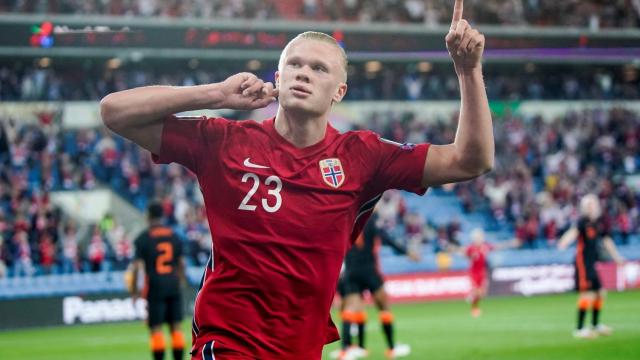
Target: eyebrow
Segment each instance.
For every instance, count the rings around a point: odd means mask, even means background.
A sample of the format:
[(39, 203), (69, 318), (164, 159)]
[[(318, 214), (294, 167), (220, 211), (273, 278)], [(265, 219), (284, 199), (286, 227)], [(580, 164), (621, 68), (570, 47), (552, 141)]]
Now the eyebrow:
[[(322, 66), (328, 70), (330, 70), (331, 69), (328, 63), (325, 62), (321, 60), (311, 60), (306, 62), (310, 63), (313, 66), (318, 65)], [(294, 61), (302, 61), (303, 59), (299, 56), (292, 56), (287, 59), (287, 62)]]

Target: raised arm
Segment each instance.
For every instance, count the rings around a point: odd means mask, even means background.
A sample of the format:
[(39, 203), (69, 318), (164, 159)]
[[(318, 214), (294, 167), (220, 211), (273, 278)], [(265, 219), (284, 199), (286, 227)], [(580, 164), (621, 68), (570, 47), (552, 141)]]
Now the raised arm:
[(461, 106), (458, 126), (454, 142), (446, 145), (432, 145), (428, 153), (423, 174), (423, 185), (431, 186), (467, 180), (477, 177), (491, 170), (494, 164), (494, 142), (491, 115), (482, 74), (482, 66), (481, 61), (485, 43), (484, 35), (472, 28), (466, 20), (462, 19), (463, 7), (463, 0), (456, 0), (450, 30), (445, 39), (447, 48), (453, 60), (461, 92)]
[(239, 73), (228, 78), (223, 82), (205, 85), (177, 87), (173, 86), (148, 86), (126, 90), (110, 94), (103, 98), (100, 104), (100, 108), (102, 119), (105, 125), (114, 132), (129, 139), (153, 153), (159, 153), (164, 119), (168, 115), (190, 110), (227, 108), (232, 109), (255, 109), (263, 107), (275, 100), (278, 92), (271, 83), (265, 83), (254, 75), (249, 73)]
[(495, 250), (500, 250), (513, 249), (518, 248), (522, 246), (522, 242), (521, 240), (517, 238), (510, 239), (512, 240), (492, 244)]
[(573, 226), (563, 234), (558, 242), (557, 246), (559, 250), (564, 250), (576, 240), (578, 235), (578, 229), (574, 226)]
[(467, 251), (469, 247), (470, 246), (461, 246), (453, 244), (449, 244), (446, 249), (446, 253), (457, 254), (468, 258)]

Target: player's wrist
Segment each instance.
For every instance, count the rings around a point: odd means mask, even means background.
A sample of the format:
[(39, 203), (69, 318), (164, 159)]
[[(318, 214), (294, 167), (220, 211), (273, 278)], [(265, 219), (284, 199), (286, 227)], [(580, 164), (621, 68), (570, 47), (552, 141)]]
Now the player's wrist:
[(211, 84), (200, 85), (201, 89), (198, 91), (200, 96), (198, 101), (200, 102), (202, 106), (201, 108), (218, 109), (225, 107), (225, 101), (226, 97), (222, 87), (220, 83), (215, 83)]
[(478, 64), (471, 66), (466, 66), (455, 64), (454, 65), (456, 73), (459, 77), (472, 78), (477, 77), (482, 78), (482, 65), (483, 64), (479, 63)]

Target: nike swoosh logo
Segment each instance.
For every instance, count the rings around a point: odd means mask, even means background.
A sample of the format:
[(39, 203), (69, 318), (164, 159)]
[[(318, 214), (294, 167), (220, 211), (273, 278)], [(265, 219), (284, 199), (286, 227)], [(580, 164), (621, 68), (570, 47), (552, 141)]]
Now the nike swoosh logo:
[(250, 162), (250, 158), (249, 157), (244, 160), (243, 165), (247, 167), (252, 168), (268, 169), (269, 167), (261, 165), (258, 165)]

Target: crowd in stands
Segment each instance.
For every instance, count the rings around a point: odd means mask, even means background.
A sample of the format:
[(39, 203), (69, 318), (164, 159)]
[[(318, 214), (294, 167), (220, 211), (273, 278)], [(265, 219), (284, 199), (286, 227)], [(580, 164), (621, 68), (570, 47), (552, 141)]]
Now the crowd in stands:
[[(221, 81), (233, 74), (243, 71), (254, 72), (266, 81), (273, 81), (276, 64), (263, 64), (262, 68), (252, 71), (243, 65), (221, 64), (210, 69), (204, 68), (190, 69), (186, 66), (169, 69), (155, 68), (151, 64), (143, 68), (130, 67), (111, 70), (98, 63), (78, 73), (79, 66), (49, 67), (28, 66), (22, 62), (9, 65), (0, 64), (0, 101), (98, 100), (112, 92), (145, 85), (195, 85)], [(517, 100), (636, 99), (640, 99), (640, 70), (632, 65), (621, 66), (579, 67), (569, 65), (552, 67), (529, 64), (522, 67), (485, 66), (486, 84), (489, 98), (493, 100)], [(378, 72), (367, 71), (365, 64), (354, 64), (350, 67), (346, 100), (444, 100), (459, 98), (458, 81), (450, 65), (427, 65), (427, 72), (423, 71), (415, 64), (385, 64)]]
[(590, 192), (596, 193), (605, 205), (604, 218), (607, 227), (618, 241), (625, 245), (631, 232), (637, 233), (640, 216), (640, 192), (627, 181), (627, 176), (640, 172), (640, 114), (618, 108), (610, 109), (569, 113), (548, 123), (541, 118), (523, 119), (516, 117), (506, 117), (500, 127), (496, 127), (496, 142), (500, 165), (492, 176), (476, 181), (475, 186), (490, 202), (493, 213), (497, 221), (515, 224), (517, 237), (534, 248), (541, 237), (548, 245), (553, 245), (560, 233), (573, 223), (578, 215), (577, 205), (581, 196)]
[[(194, 176), (178, 165), (153, 165), (147, 152), (103, 129), (61, 130), (54, 116), (43, 114), (38, 124), (18, 123), (6, 118), (0, 120), (0, 275), (25, 276), (37, 274), (124, 269), (133, 255), (133, 234), (127, 232), (116, 215), (108, 214), (97, 224), (79, 224), (65, 217), (50, 201), (49, 192), (59, 190), (87, 190), (102, 186), (108, 186), (142, 211), (151, 199), (161, 200), (169, 224), (175, 227), (184, 240), (189, 264), (206, 264), (210, 251), (211, 237), (199, 188)], [(608, 110), (592, 110), (568, 113), (555, 119), (527, 118), (506, 114), (495, 119), (496, 149), (496, 166), (493, 172), (474, 181), (458, 184), (452, 188), (463, 204), (463, 213), (487, 213), (489, 229), (509, 231), (523, 241), (525, 247), (551, 247), (567, 227), (576, 221), (579, 196), (589, 192), (596, 192), (605, 205), (604, 218), (617, 243), (626, 244), (632, 234), (638, 234), (640, 222), (640, 192), (627, 181), (629, 176), (640, 173), (640, 114), (621, 108)], [(379, 204), (379, 214), (384, 226), (405, 238), (409, 246), (427, 245), (437, 252), (460, 242), (461, 220), (453, 219), (447, 224), (431, 224), (414, 209), (408, 209), (400, 192), (387, 192)], [(429, 124), (416, 113), (379, 112), (368, 115), (367, 127), (394, 141), (445, 143), (452, 141), (455, 135), (456, 115)]]
[[(544, 119), (540, 117), (525, 118), (508, 114), (495, 120), (496, 166), (491, 173), (473, 181), (454, 185), (454, 190), (461, 200), (465, 213), (487, 210), (491, 215), (491, 228), (513, 230), (516, 237), (523, 241), (525, 247), (544, 247), (553, 246), (563, 231), (576, 221), (579, 215), (577, 205), (581, 196), (591, 192), (596, 193), (605, 205), (603, 216), (607, 227), (617, 242), (627, 244), (631, 234), (637, 234), (640, 226), (640, 191), (631, 184), (630, 176), (640, 174), (640, 114), (621, 108), (607, 110), (588, 110), (568, 113), (555, 119)], [(427, 125), (414, 113), (400, 114), (375, 114), (366, 126), (392, 140), (418, 143), (428, 141), (438, 144), (449, 143), (454, 139), (457, 121), (453, 117), (436, 125)]]
[[(52, 13), (59, 14), (131, 16), (153, 17), (272, 19), (365, 22), (420, 23), (430, 26), (449, 25), (454, 1), (446, 0), (241, 0), (134, 0), (11, 0), (0, 2), (0, 12)], [(588, 0), (472, 0), (465, 3), (465, 18), (480, 24), (547, 26), (569, 26), (597, 28), (633, 28), (640, 26), (640, 0), (612, 0), (608, 1)]]
[(163, 205), (170, 225), (174, 225), (185, 240), (190, 264), (206, 264), (210, 250), (210, 235), (198, 187), (193, 176), (178, 165), (153, 166), (148, 153), (103, 129), (84, 129), (76, 131), (62, 131), (53, 117), (43, 114), (39, 124), (18, 123), (6, 118), (0, 120), (0, 275), (27, 276), (38, 274), (124, 269), (133, 256), (133, 234), (128, 233), (115, 215), (107, 214), (100, 222), (93, 224), (80, 224), (66, 217), (50, 201), (49, 192), (64, 190), (90, 190), (102, 186), (110, 187), (143, 212), (150, 199), (158, 199)]

